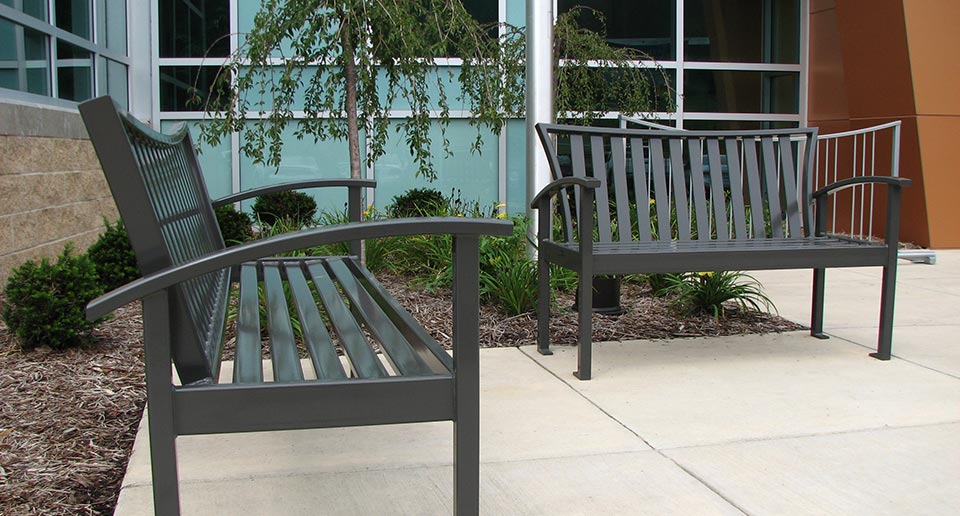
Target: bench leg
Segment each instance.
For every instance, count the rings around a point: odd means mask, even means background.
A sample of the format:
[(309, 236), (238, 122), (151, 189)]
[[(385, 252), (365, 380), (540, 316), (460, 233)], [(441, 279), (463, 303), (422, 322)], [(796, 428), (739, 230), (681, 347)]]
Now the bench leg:
[(538, 290), (537, 313), (537, 351), (542, 355), (553, 355), (552, 351), (549, 349), (550, 343), (549, 325), (550, 313), (550, 270), (549, 263), (542, 256), (538, 258)]
[(150, 440), (151, 463), (155, 514), (159, 516), (176, 516), (180, 515), (175, 440), (176, 436), (173, 421), (173, 393), (171, 369), (170, 336), (170, 315), (167, 292), (160, 292), (144, 299), (143, 304), (147, 394), (148, 398), (148, 425)]
[(574, 374), (579, 380), (590, 380), (592, 365), (592, 299), (593, 295), (592, 274), (581, 271), (579, 275), (578, 298), (577, 302), (578, 308), (578, 346), (577, 369)]
[(888, 265), (883, 268), (882, 279), (882, 288), (880, 308), (879, 333), (877, 352), (869, 355), (880, 360), (890, 360), (892, 349), (892, 339), (894, 308), (894, 304), (896, 281), (896, 264), (895, 261), (892, 265)]
[(478, 237), (456, 237), (454, 244), (453, 315), (455, 404), (454, 425), (454, 493), (453, 497), (455, 514), (459, 516), (473, 516), (479, 514), (480, 466), (479, 462), (480, 444), (479, 439), (480, 429), (479, 320), (478, 248)]
[(814, 269), (813, 276), (813, 288), (811, 317), (810, 332), (813, 337), (820, 339), (826, 339), (830, 338), (823, 332), (823, 314), (824, 302), (825, 280), (825, 268)]

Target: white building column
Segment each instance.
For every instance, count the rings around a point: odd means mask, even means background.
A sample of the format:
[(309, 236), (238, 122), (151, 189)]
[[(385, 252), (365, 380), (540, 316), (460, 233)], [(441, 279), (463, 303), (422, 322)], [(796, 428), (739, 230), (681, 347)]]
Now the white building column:
[(553, 25), (554, 19), (553, 8), (554, 0), (526, 0), (526, 129), (527, 211), (531, 221), (530, 227), (531, 237), (537, 235), (537, 219), (529, 207), (529, 203), (538, 192), (550, 182), (550, 174), (547, 160), (539, 142), (534, 125), (539, 122), (552, 122), (554, 117), (554, 103), (552, 77)]

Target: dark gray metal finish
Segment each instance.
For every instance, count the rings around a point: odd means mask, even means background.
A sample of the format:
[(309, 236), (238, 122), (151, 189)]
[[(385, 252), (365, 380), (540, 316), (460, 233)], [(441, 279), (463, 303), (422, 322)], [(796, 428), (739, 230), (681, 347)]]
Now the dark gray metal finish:
[[(812, 193), (813, 154), (817, 129), (722, 131), (634, 130), (539, 124), (537, 130), (555, 180), (535, 196), (532, 206), (538, 210), (538, 352), (549, 355), (549, 268), (552, 263), (579, 272), (578, 378), (591, 378), (591, 276), (671, 272), (811, 268), (815, 269), (811, 334), (822, 337), (825, 268), (876, 265), (885, 267), (877, 358), (889, 359), (890, 353), (901, 188), (911, 182), (896, 177), (863, 177), (839, 181)], [(888, 185), (886, 242), (864, 241), (824, 233), (828, 196), (841, 189), (866, 183)], [(555, 212), (566, 237), (556, 242), (551, 232)], [(561, 202), (563, 210), (551, 210), (553, 200)], [(576, 210), (570, 210), (567, 199), (573, 197)]]
[[(177, 435), (297, 429), (449, 420), (454, 422), (455, 507), (457, 514), (477, 514), (479, 505), (479, 328), (478, 243), (480, 235), (511, 235), (512, 222), (456, 218), (406, 219), (360, 223), (362, 188), (374, 186), (369, 180), (322, 180), (274, 186), (221, 199), (221, 205), (270, 191), (319, 186), (348, 186), (350, 223), (296, 232), (225, 249), (188, 134), (184, 131), (172, 136), (156, 133), (121, 112), (108, 98), (83, 103), (80, 109), (133, 244), (144, 277), (90, 302), (86, 315), (93, 320), (129, 302), (143, 299), (149, 417), (155, 513), (179, 515), (175, 440)], [(272, 258), (275, 254), (337, 242), (350, 242), (352, 253), (359, 254), (359, 240), (426, 233), (454, 235), (454, 357), (450, 356), (353, 257)], [(238, 283), (236, 347), (233, 384), (218, 385), (224, 327), (231, 283)], [(262, 356), (264, 338), (272, 358), (273, 378), (264, 378)], [(299, 345), (303, 345), (317, 379), (313, 381), (301, 365)], [(350, 364), (345, 370), (330, 334), (335, 334)], [(172, 383), (171, 360), (184, 385)], [(391, 370), (384, 368), (376, 349), (383, 349)]]

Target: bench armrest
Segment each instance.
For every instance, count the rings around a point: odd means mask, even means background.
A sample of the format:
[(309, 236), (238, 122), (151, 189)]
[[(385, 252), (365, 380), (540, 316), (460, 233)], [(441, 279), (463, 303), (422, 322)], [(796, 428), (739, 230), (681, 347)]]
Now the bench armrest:
[(901, 201), (901, 193), (902, 187), (912, 185), (912, 180), (906, 178), (887, 176), (864, 176), (841, 180), (820, 188), (812, 194), (812, 201), (815, 205), (814, 236), (822, 236), (826, 234), (827, 218), (827, 203), (830, 195), (840, 190), (859, 185), (874, 184), (881, 184), (889, 186), (886, 219), (886, 239), (891, 252), (895, 253), (898, 245), (899, 223), (899, 216)]
[(830, 184), (816, 191), (812, 195), (812, 199), (814, 200), (842, 189), (865, 184), (884, 184), (898, 189), (912, 184), (912, 180), (906, 178), (887, 176), (864, 176), (845, 179)]
[(290, 251), (350, 240), (429, 234), (451, 234), (457, 237), (478, 237), (482, 235), (509, 236), (513, 231), (513, 223), (507, 220), (485, 219), (474, 219), (458, 217), (428, 217), (350, 223), (303, 230), (284, 234), (224, 249), (187, 263), (167, 268), (122, 286), (90, 302), (86, 308), (86, 316), (91, 322), (99, 319), (117, 308), (156, 292), (204, 274)]
[(547, 185), (535, 196), (530, 205), (531, 209), (537, 209), (541, 201), (545, 199), (549, 199), (554, 193), (565, 187), (572, 186), (577, 186), (582, 188), (591, 189), (598, 188), (601, 184), (599, 180), (594, 178), (574, 177), (563, 177), (552, 182)]
[(321, 179), (304, 181), (280, 183), (244, 191), (229, 195), (213, 201), (213, 206), (217, 207), (266, 194), (274, 192), (310, 188), (335, 187), (366, 188), (371, 188), (376, 187), (376, 181), (372, 180), (351, 178), (342, 178), (340, 179)]

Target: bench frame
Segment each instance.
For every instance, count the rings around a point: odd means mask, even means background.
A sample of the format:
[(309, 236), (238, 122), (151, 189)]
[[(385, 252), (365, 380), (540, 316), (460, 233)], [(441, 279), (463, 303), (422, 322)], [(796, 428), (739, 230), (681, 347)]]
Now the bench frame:
[[(825, 268), (878, 265), (883, 267), (878, 349), (873, 357), (889, 361), (891, 352), (901, 189), (912, 182), (907, 178), (876, 176), (841, 180), (813, 192), (811, 187), (817, 129), (729, 131), (635, 130), (544, 124), (536, 124), (537, 132), (550, 166), (553, 179), (530, 203), (538, 213), (538, 352), (549, 356), (550, 263), (578, 272), (578, 379), (589, 380), (592, 374), (592, 279), (594, 275), (730, 270), (813, 268), (811, 335), (824, 339), (823, 318)], [(881, 185), (887, 187), (886, 243), (862, 241), (826, 233), (829, 195), (858, 185)], [(668, 194), (677, 203), (679, 238), (659, 238), (649, 228), (651, 219), (637, 207), (638, 233), (621, 224), (615, 231), (610, 221), (630, 219), (628, 188), (637, 194), (636, 203), (664, 199)], [(757, 202), (770, 208), (768, 224), (773, 227), (773, 236), (759, 235), (752, 229), (766, 214), (744, 210)], [(557, 138), (569, 138), (571, 169), (564, 170), (558, 152)], [(709, 170), (723, 170), (735, 188), (726, 187), (720, 180), (710, 181)], [(565, 239), (554, 240), (552, 219), (558, 211)], [(717, 221), (716, 236), (699, 239), (692, 235), (709, 233), (708, 220)], [(660, 233), (671, 208), (658, 205)], [(641, 175), (632, 162), (643, 162), (647, 181), (635, 180)], [(711, 205), (710, 199), (730, 198)], [(587, 168), (606, 171), (598, 176)], [(777, 188), (768, 190), (767, 185), (777, 183)], [(670, 175), (672, 170), (685, 173)]]
[[(125, 224), (144, 276), (87, 304), (87, 317), (93, 321), (128, 303), (142, 299), (153, 494), (156, 515), (178, 515), (180, 510), (175, 440), (181, 435), (356, 426), (450, 420), (454, 431), (454, 510), (459, 516), (479, 513), (479, 239), (481, 235), (510, 235), (512, 222), (484, 219), (438, 218), (360, 222), (362, 189), (374, 186), (374, 181), (349, 179), (320, 180), (271, 186), (210, 201), (190, 138), (185, 129), (172, 136), (157, 133), (119, 110), (110, 98), (103, 97), (81, 104), (80, 110)], [(432, 364), (430, 371), (394, 376), (218, 384), (226, 305), (221, 286), (240, 281), (243, 296), (243, 268), (256, 271), (273, 264), (303, 267), (309, 261), (329, 269), (349, 270), (376, 296), (389, 321), (381, 314), (377, 323), (422, 344), (417, 352)], [(453, 354), (452, 359), (383, 289), (355, 257), (293, 259), (272, 257), (289, 251), (348, 241), (353, 255), (359, 252), (361, 240), (420, 234), (453, 234)], [(226, 248), (213, 214), (213, 206), (232, 203), (271, 191), (331, 186), (349, 188), (349, 223), (298, 231)], [(197, 342), (187, 323), (197, 318), (191, 299), (193, 286), (206, 280), (214, 284), (215, 299), (201, 299), (210, 330)], [(160, 236), (163, 217), (200, 220), (184, 238)], [(172, 216), (162, 214), (176, 203), (195, 206)], [(256, 340), (255, 370), (260, 364), (259, 329), (252, 332)], [(350, 310), (359, 325), (364, 307), (351, 304)], [(161, 190), (160, 205), (151, 203), (151, 188)], [(298, 369), (300, 362), (295, 352), (287, 361)], [(280, 356), (273, 354), (274, 371), (278, 376)], [(239, 329), (235, 382), (241, 353)], [(172, 256), (179, 245), (188, 258)], [(182, 384), (173, 382), (172, 361)], [(174, 151), (168, 155), (153, 150), (153, 146)], [(266, 280), (261, 272), (251, 283)], [(135, 145), (133, 137), (147, 142)]]

